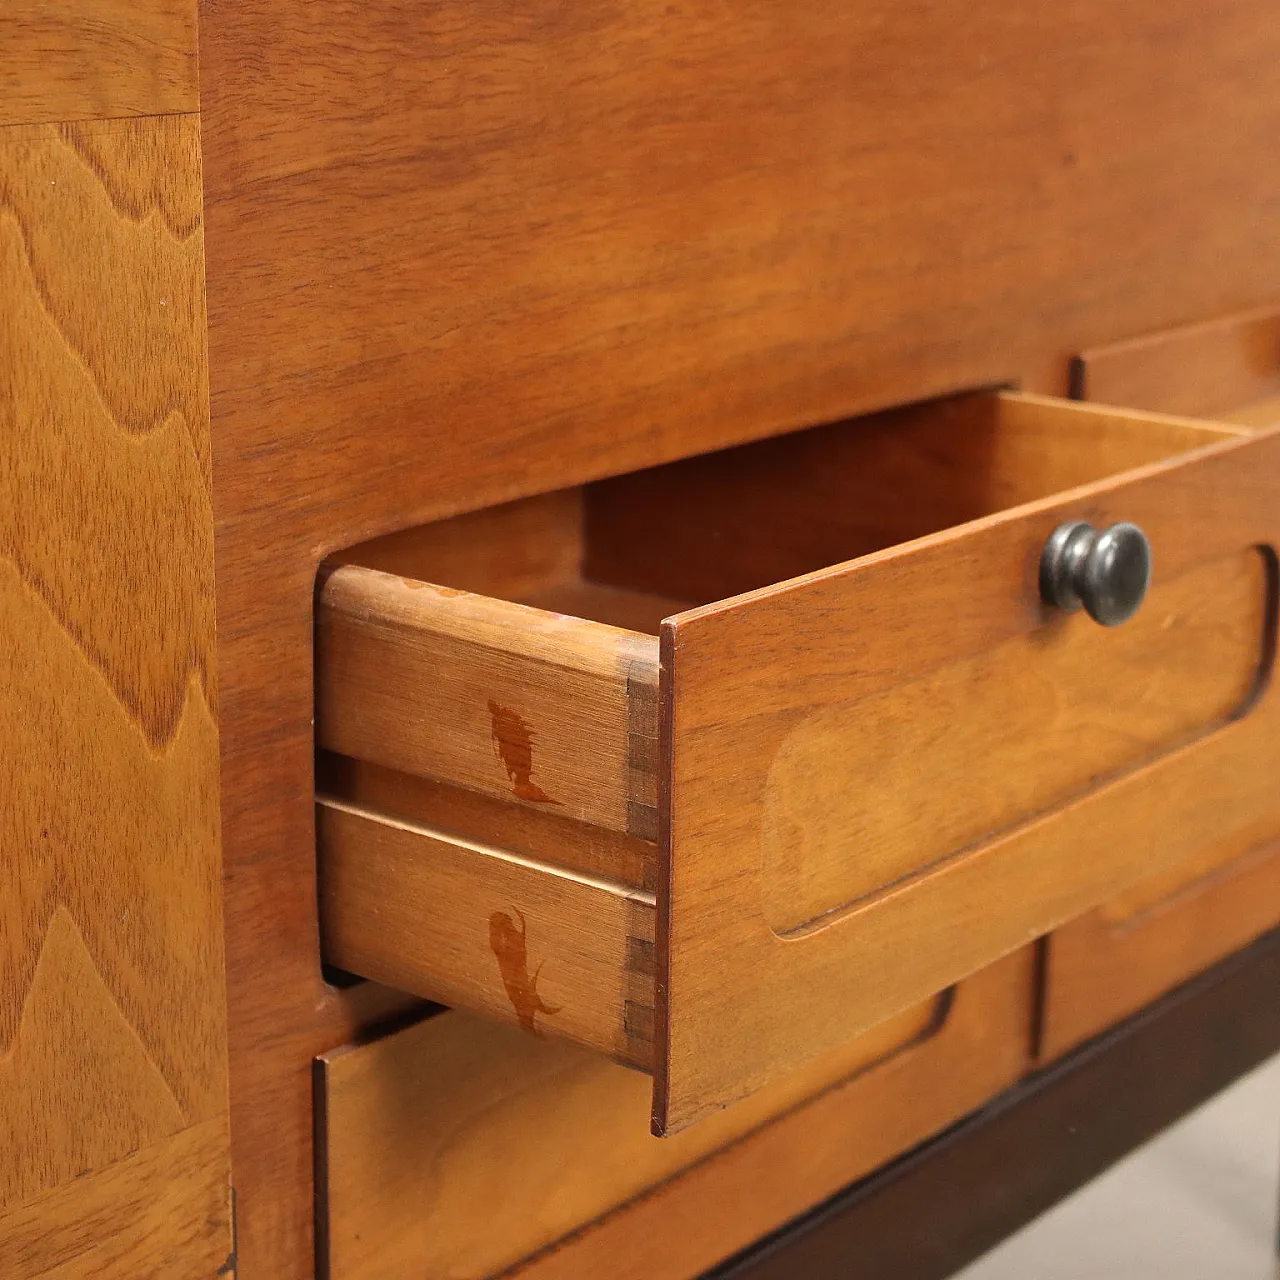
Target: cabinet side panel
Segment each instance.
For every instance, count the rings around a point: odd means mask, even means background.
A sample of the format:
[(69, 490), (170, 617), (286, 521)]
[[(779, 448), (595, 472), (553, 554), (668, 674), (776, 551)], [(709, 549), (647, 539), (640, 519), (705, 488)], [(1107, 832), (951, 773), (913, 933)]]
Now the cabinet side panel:
[[(0, 544), (0, 947), (0, 1211), (7, 1229), (24, 1222), (22, 1275), (74, 1263), (58, 1224), (94, 1224), (82, 1245), (140, 1264), (181, 1257), (192, 1275), (213, 1274), (230, 1253), (218, 750), (199, 129), (195, 116), (0, 128)], [(109, 1243), (132, 1224), (145, 1233), (147, 1254)], [(158, 1218), (145, 1202), (162, 1199), (167, 1211)]]

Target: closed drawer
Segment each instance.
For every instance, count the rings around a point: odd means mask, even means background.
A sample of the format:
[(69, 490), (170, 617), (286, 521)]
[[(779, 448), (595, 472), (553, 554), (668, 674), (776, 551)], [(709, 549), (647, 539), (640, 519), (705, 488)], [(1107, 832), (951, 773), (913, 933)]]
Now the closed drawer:
[[(1266, 687), (1275, 642), (1280, 433), (1246, 436), (1235, 430), (1009, 393), (980, 393), (900, 410), (636, 473), (368, 544), (328, 571), (319, 590), (317, 645), (320, 864), (324, 947), (331, 962), (372, 978), (582, 1042), (654, 1073), (654, 1128), (675, 1130), (841, 1043), (1223, 835), (1254, 841), (1280, 829), (1278, 702)], [(1134, 616), (1115, 628), (1043, 603), (1039, 567), (1049, 536), (1067, 521), (1138, 524), (1154, 552), (1150, 593)]]
[(1024, 949), (679, 1136), (659, 1141), (646, 1132), (649, 1101), (645, 1078), (565, 1041), (537, 1041), (491, 1019), (451, 1010), (379, 1039), (326, 1053), (318, 1064), (318, 1206), (323, 1272), (333, 1280), (475, 1280), (499, 1274), (533, 1280), (688, 1280), (962, 1117), (1016, 1080), (1028, 1062), (1034, 969), (1031, 953)]
[(1039, 1053), (1044, 1061), (1057, 1057), (1118, 1022), (1280, 924), (1280, 841), (1241, 849), (1239, 840), (1209, 845), (1055, 931), (1047, 940)]

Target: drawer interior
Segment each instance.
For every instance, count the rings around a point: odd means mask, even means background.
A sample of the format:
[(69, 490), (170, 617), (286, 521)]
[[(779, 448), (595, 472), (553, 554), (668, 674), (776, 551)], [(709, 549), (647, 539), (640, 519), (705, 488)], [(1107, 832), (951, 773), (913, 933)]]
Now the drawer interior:
[(396, 533), (342, 552), (329, 563), (357, 565), (656, 636), (663, 618), (696, 606), (764, 587), (1153, 463), (1221, 439), (1227, 429), (1145, 415), (1128, 415), (1121, 424), (1110, 410), (1061, 412), (1061, 402), (1038, 397), (977, 392), (895, 409), (689, 459)]

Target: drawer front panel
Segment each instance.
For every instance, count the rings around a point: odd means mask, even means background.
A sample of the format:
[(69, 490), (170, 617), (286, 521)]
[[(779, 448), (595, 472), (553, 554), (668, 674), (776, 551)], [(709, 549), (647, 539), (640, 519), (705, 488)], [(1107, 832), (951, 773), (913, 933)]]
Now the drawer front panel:
[(1130, 624), (1110, 632), (1078, 613), (875, 695), (804, 714), (786, 735), (769, 768), (762, 803), (762, 887), (769, 926), (780, 935), (797, 933), (831, 912), (883, 893), (924, 866), (936, 866), (991, 835), (1018, 825), (1227, 723), (1245, 708), (1256, 688), (1265, 653), (1269, 575), (1265, 557), (1250, 549), (1158, 585)]
[(785, 1222), (976, 1107), (1015, 1079), (1026, 1066), (1032, 1003), (1033, 958), (1025, 951), (908, 1010), (745, 1102), (670, 1140), (648, 1135), (649, 1080), (572, 1045), (523, 1037), (518, 1031), (462, 1012), (446, 1012), (378, 1040), (329, 1052), (317, 1066), (321, 1130), (319, 1208), (331, 1280), (383, 1280), (404, 1276), (474, 1280), (513, 1273), (543, 1280), (600, 1276), (615, 1280), (685, 1280)]
[(1250, 841), (1235, 839), (1209, 847), (1136, 885), (1132, 890), (1053, 932), (1048, 941), (1040, 1051), (1041, 1059), (1057, 1058), (1280, 924), (1280, 843), (1272, 842), (1241, 851)]
[[(656, 1124), (675, 1129), (823, 1049), (1101, 901), (1154, 869), (1193, 854), (1227, 829), (1263, 833), (1280, 827), (1280, 712), (1265, 679), (1275, 640), (1276, 548), (1280, 543), (1280, 434), (1215, 446), (825, 571), (676, 616), (663, 626), (662, 671), (671, 691), (664, 749), (669, 753), (669, 885), (658, 896), (659, 979)], [(838, 886), (793, 886), (777, 905), (776, 798), (770, 791), (797, 727), (829, 715), (833, 703), (855, 707), (911, 688), (1034, 637), (1050, 649), (1084, 622), (1054, 620), (1038, 600), (1039, 553), (1053, 528), (1068, 519), (1139, 523), (1155, 549), (1155, 589), (1142, 614), (1149, 666), (1167, 674), (1121, 696), (1156, 703), (1149, 740), (1142, 725), (1092, 772), (1054, 761), (1042, 781), (975, 805), (967, 795), (981, 780), (986, 743), (957, 716), (948, 758), (970, 764), (936, 780), (947, 820), (969, 824), (914, 844), (908, 836), (884, 863), (874, 843), (845, 845), (850, 870)], [(1187, 629), (1178, 622), (1207, 575), (1236, 654), (1177, 710), (1159, 707), (1199, 664), (1177, 653)], [(880, 778), (851, 770), (846, 745), (825, 755), (817, 750), (793, 774), (802, 795), (819, 797), (827, 830), (856, 826), (865, 795), (883, 796)], [(1144, 656), (1135, 651), (1098, 671), (1132, 679)], [(871, 741), (853, 753), (874, 761), (878, 727), (869, 716)], [(1126, 650), (1123, 627), (1096, 640)], [(1210, 648), (1215, 624), (1207, 620), (1195, 650)], [(1239, 565), (1239, 608), (1225, 606)], [(1036, 788), (1051, 798), (1078, 791), (1043, 811)], [(1014, 411), (1035, 411), (1034, 398), (1015, 398)], [(1174, 656), (1163, 668), (1166, 638)]]

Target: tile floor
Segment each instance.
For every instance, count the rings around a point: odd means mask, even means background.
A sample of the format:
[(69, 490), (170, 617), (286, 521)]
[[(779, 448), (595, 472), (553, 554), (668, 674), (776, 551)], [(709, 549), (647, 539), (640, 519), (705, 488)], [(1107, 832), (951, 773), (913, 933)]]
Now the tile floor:
[(959, 1280), (1280, 1280), (1274, 1249), (1280, 1168), (1280, 1057), (1264, 1065), (956, 1276)]

